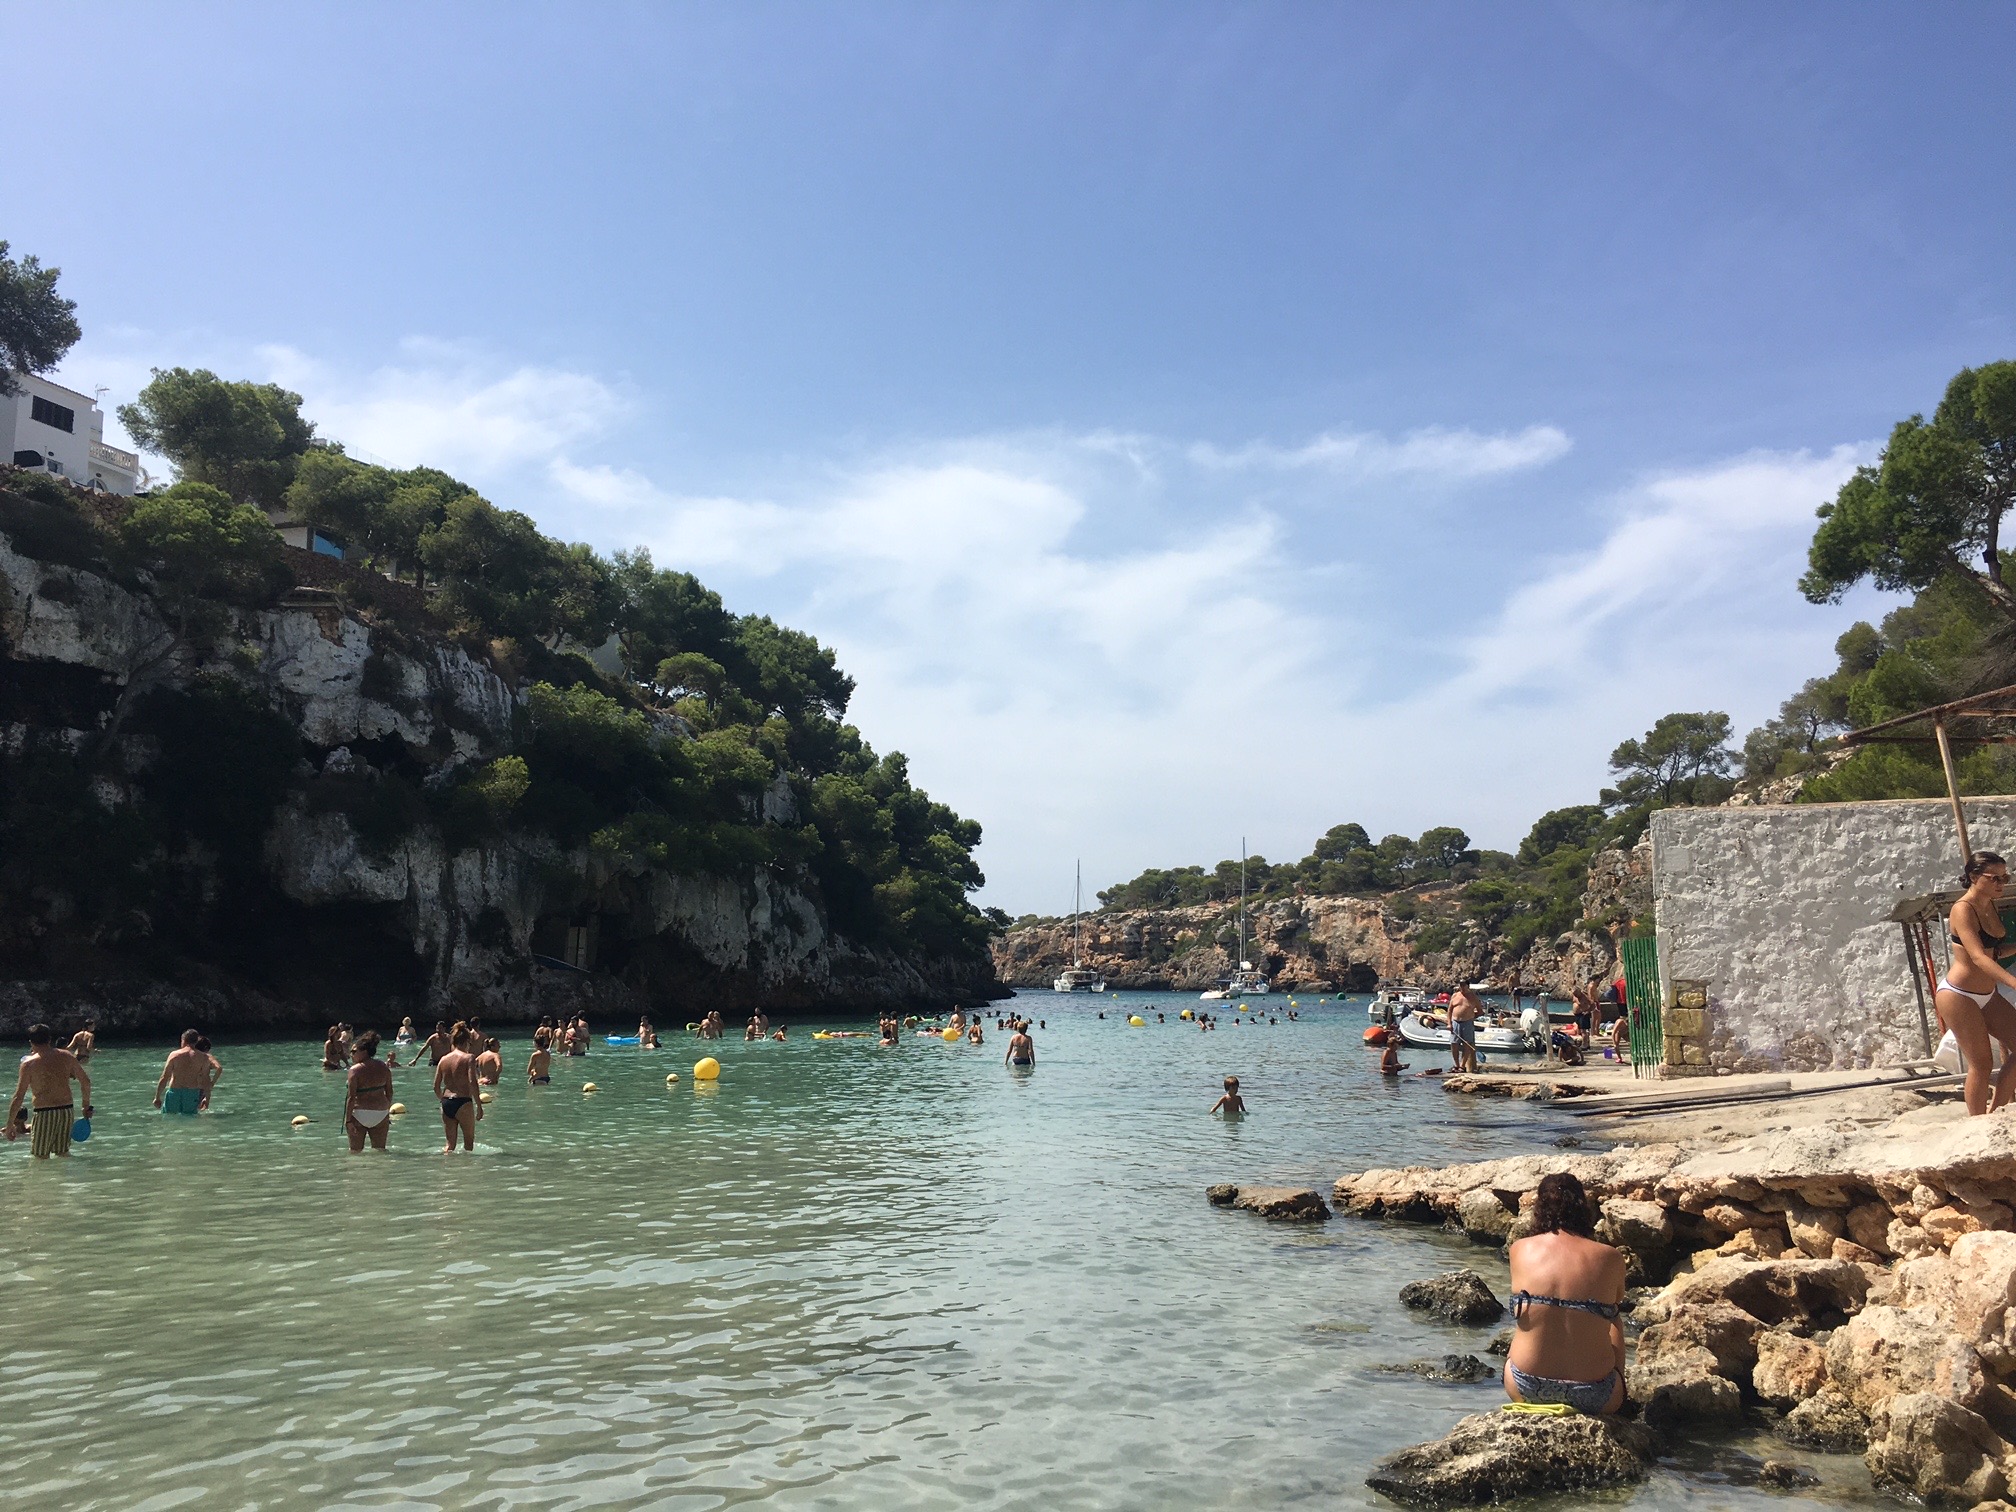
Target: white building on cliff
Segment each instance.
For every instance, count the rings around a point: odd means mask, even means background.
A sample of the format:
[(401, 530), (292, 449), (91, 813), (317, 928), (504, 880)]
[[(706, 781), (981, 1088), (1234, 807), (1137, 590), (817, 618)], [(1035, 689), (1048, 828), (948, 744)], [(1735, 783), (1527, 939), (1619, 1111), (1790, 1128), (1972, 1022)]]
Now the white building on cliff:
[(45, 471), (83, 487), (98, 487), (114, 494), (133, 495), (144, 475), (137, 455), (106, 444), (103, 439), (104, 415), (94, 398), (31, 374), (13, 374), (18, 393), (0, 397), (0, 455), (19, 467)]

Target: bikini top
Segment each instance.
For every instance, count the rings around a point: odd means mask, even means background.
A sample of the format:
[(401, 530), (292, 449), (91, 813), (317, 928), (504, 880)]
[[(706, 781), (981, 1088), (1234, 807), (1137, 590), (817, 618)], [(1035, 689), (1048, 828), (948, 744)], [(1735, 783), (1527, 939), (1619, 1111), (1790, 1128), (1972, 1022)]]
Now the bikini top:
[(1565, 1299), (1522, 1291), (1513, 1291), (1510, 1298), (1515, 1319), (1521, 1318), (1529, 1306), (1548, 1306), (1585, 1312), (1610, 1321), (1618, 1321), (1620, 1314), (1620, 1304), (1578, 1299)]

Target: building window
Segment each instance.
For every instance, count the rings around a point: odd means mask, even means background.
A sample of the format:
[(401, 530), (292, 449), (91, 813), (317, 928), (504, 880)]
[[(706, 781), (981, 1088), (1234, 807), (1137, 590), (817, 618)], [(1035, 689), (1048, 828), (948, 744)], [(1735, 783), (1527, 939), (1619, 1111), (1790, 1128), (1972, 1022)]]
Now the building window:
[(69, 433), (74, 431), (75, 413), (71, 408), (59, 405), (39, 396), (33, 396), (31, 407), (31, 418), (35, 421)]

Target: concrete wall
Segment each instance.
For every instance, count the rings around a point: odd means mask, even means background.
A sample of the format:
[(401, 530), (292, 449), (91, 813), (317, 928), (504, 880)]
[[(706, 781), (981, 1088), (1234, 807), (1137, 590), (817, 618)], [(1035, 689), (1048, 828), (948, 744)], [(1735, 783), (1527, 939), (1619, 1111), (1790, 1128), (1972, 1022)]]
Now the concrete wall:
[[(1886, 919), (1899, 899), (1957, 886), (1961, 852), (1945, 800), (1901, 800), (1887, 802), (1664, 810), (1652, 816), (1652, 870), (1661, 977), (1669, 995), (1676, 976), (1709, 980), (1712, 1063), (1741, 1069), (1845, 1067), (1892, 1063), (1924, 1054), (1918, 1013), (1898, 925)], [(2016, 856), (2016, 798), (1972, 799), (1964, 805), (1975, 848)]]

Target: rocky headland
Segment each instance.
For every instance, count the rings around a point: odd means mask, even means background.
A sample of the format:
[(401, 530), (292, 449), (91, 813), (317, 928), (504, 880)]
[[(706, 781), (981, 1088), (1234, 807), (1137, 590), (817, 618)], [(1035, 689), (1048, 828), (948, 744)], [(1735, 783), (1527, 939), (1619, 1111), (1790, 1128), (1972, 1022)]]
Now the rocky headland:
[[(1454, 947), (1437, 943), (1427, 922), (1460, 891), (1460, 884), (1444, 883), (1367, 896), (1304, 894), (1259, 902), (1248, 908), (1248, 957), (1284, 991), (1368, 991), (1381, 980), (1427, 985), (1483, 978), (1566, 994), (1575, 985), (1611, 975), (1616, 965), (1615, 937), (1605, 928), (1577, 928), (1514, 952), (1503, 939), (1482, 939)], [(1205, 990), (1230, 971), (1237, 961), (1237, 904), (1230, 901), (1156, 910), (1104, 910), (1083, 915), (1079, 931), (1079, 958), (1104, 972), (1109, 985), (1118, 990)], [(1073, 921), (1062, 919), (1023, 924), (999, 937), (993, 947), (995, 971), (1011, 987), (1046, 987), (1073, 958)], [(1645, 842), (1630, 850), (1598, 850), (1590, 861), (1582, 915), (1592, 921), (1624, 919), (1649, 911), (1650, 847)]]
[[(646, 1010), (675, 1025), (707, 1008), (936, 1008), (1002, 994), (983, 948), (933, 950), (849, 936), (808, 868), (754, 858), (814, 852), (806, 776), (777, 762), (701, 834), (713, 852), (682, 851), (673, 828), (566, 842), (505, 812), (527, 788), (527, 768), (500, 761), (530, 746), (529, 671), (596, 678), (582, 658), (453, 634), (435, 624), (419, 588), (304, 552), (286, 552), (288, 586), (259, 605), (207, 604), (200, 635), (141, 571), (123, 570), (65, 502), (7, 496), (0, 531), (0, 794), (13, 843), (0, 866), (0, 1031), (12, 1035), (37, 1017), (68, 1026), (93, 1017), (107, 1034), (318, 1027), (332, 1019), (476, 1011), (498, 1023), (578, 1008), (609, 1022)], [(676, 712), (603, 701), (572, 738), (615, 746), (577, 757), (583, 770), (697, 742), (701, 734)]]

